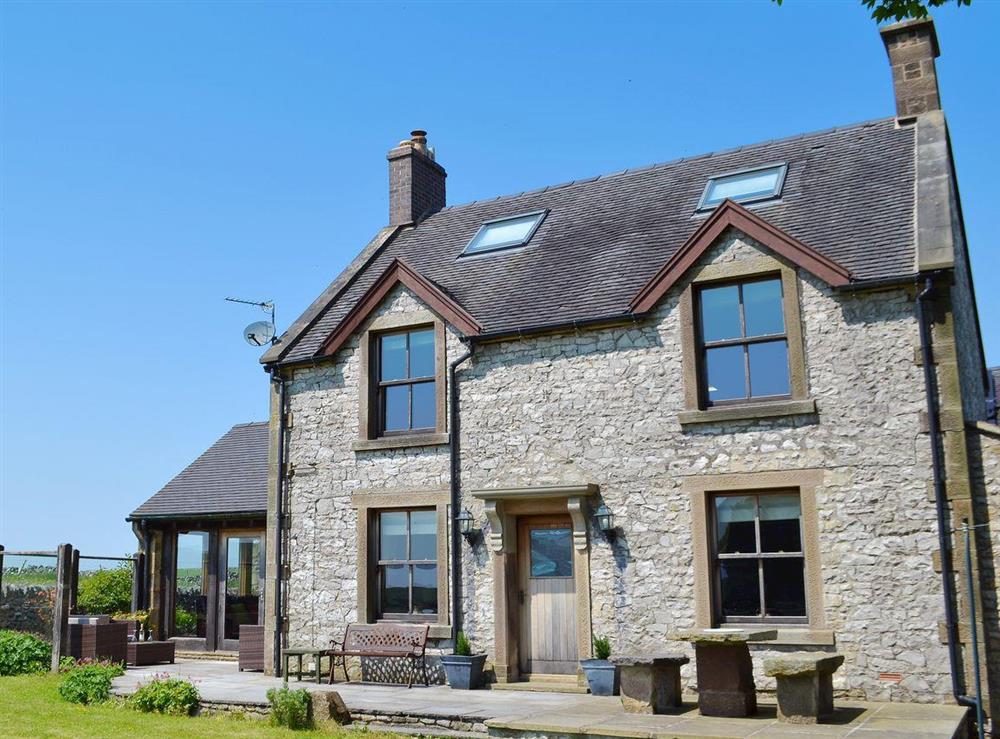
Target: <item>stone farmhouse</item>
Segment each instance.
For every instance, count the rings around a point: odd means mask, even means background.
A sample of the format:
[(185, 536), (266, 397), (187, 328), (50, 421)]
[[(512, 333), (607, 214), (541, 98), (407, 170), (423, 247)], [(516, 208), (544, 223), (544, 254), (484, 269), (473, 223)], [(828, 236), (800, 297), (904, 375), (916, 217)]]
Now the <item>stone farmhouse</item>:
[[(162, 634), (175, 634), (179, 557), (254, 572), (255, 620), (265, 625), (267, 671), (275, 670), (282, 645), (324, 644), (355, 622), (428, 623), (435, 648), (449, 652), (458, 629), (485, 653), (496, 686), (527, 681), (576, 684), (595, 635), (608, 636), (616, 652), (678, 650), (670, 636), (685, 628), (769, 624), (779, 639), (752, 646), (756, 657), (789, 650), (837, 651), (847, 657), (833, 684), (843, 694), (875, 700), (960, 701), (971, 692), (970, 606), (974, 606), (985, 684), (995, 713), (1000, 707), (1000, 650), (995, 567), (1000, 517), (1000, 428), (995, 425), (995, 392), (985, 363), (953, 159), (934, 72), (939, 43), (929, 18), (881, 28), (895, 88), (895, 116), (457, 206), (446, 204), (446, 170), (420, 130), (388, 152), (390, 220), (261, 359), (270, 376), (271, 423), (249, 427), (257, 438), (253, 501), (228, 508), (242, 482), (205, 482), (204, 491), (159, 514), (145, 506), (131, 516), (150, 556), (151, 599)], [(200, 648), (225, 649), (228, 594), (219, 591), (206, 606)], [(965, 562), (964, 522), (974, 526), (972, 588)], [(213, 481), (232, 468), (218, 461)]]

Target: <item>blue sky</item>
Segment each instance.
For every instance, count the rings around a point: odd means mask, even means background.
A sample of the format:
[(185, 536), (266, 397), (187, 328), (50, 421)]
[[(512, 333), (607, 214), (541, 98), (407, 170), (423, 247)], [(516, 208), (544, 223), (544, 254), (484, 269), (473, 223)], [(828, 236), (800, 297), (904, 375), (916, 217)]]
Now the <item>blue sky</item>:
[[(124, 517), (235, 423), (266, 418), (267, 380), (240, 329), (261, 313), (222, 302), (225, 295), (276, 299), (279, 328), (287, 326), (387, 219), (386, 151), (414, 128), (426, 128), (448, 175), (449, 202), (457, 203), (811, 130), (889, 116), (894, 112), (889, 67), (877, 31), (860, 2), (759, 1), (735, 3), (615, 4), (52, 3), (0, 5), (0, 312), (0, 392), (0, 544), (45, 549), (65, 540), (92, 554), (121, 554), (136, 547)], [(989, 218), (1000, 196), (997, 182), (998, 56), (992, 53), (1000, 5), (977, 0), (971, 8), (938, 10), (940, 84), (953, 138), (989, 362), (1000, 365), (1000, 260)]]

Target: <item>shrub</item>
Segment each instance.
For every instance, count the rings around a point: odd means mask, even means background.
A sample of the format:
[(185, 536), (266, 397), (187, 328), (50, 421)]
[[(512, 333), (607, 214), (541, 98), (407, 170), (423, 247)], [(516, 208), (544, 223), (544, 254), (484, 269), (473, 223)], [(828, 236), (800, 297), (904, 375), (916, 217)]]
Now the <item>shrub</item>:
[(599, 637), (595, 636), (593, 639), (594, 651), (596, 659), (602, 660), (606, 660), (610, 657), (611, 651), (610, 643), (607, 637)]
[(90, 614), (110, 614), (130, 610), (132, 585), (133, 578), (131, 565), (125, 564), (117, 568), (96, 571), (80, 580), (76, 612)]
[(118, 663), (102, 662), (81, 663), (67, 671), (58, 688), (60, 696), (70, 702), (86, 704), (105, 702), (110, 698), (110, 689), (113, 678), (124, 674), (123, 668)]
[(270, 722), (272, 726), (283, 726), (293, 730), (310, 728), (312, 724), (311, 710), (312, 706), (309, 692), (304, 689), (290, 690), (287, 685), (279, 689), (271, 689), (267, 691), (267, 698), (271, 705)]
[(198, 623), (197, 614), (179, 607), (175, 609), (175, 626), (177, 634), (193, 634), (196, 632)]
[(454, 654), (460, 656), (471, 656), (472, 652), (470, 643), (464, 632), (459, 631), (456, 637), (456, 641), (454, 650)]
[(49, 668), (51, 660), (51, 646), (43, 640), (33, 635), (9, 630), (1, 630), (0, 635), (0, 676), (8, 676), (40, 672)]
[(175, 715), (191, 715), (199, 705), (200, 696), (196, 687), (191, 683), (183, 679), (162, 677), (155, 677), (151, 681), (140, 686), (128, 700), (128, 705), (134, 709), (143, 712), (154, 712)]

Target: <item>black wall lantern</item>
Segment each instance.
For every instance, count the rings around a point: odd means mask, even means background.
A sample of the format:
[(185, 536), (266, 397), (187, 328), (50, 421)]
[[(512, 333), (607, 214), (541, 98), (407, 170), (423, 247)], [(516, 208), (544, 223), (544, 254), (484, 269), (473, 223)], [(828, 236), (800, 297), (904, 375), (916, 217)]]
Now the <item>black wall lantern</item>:
[(456, 520), (459, 531), (469, 544), (473, 544), (478, 535), (479, 530), (473, 527), (474, 519), (472, 515), (467, 509), (463, 509)]
[(603, 502), (594, 513), (598, 527), (605, 536), (609, 538), (614, 538), (614, 515)]

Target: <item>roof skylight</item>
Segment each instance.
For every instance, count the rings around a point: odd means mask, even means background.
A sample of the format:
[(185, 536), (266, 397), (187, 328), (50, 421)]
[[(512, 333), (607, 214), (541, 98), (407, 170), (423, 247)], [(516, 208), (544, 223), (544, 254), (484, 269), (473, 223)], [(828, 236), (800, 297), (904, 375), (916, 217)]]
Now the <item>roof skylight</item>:
[(538, 211), (511, 217), (488, 221), (482, 225), (464, 250), (463, 255), (475, 254), (522, 246), (530, 240), (548, 211)]
[(712, 178), (708, 182), (699, 204), (699, 210), (714, 208), (725, 200), (730, 199), (736, 202), (751, 202), (780, 197), (787, 166), (783, 164), (740, 171)]

